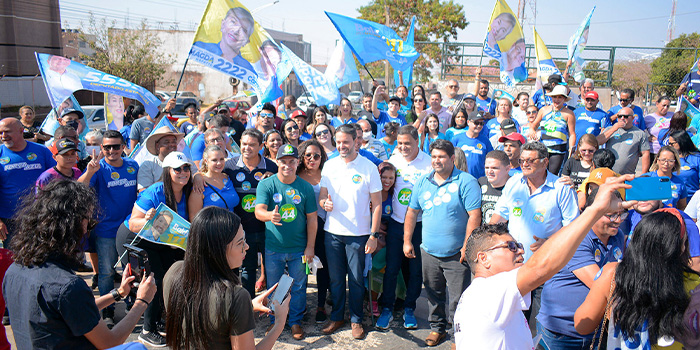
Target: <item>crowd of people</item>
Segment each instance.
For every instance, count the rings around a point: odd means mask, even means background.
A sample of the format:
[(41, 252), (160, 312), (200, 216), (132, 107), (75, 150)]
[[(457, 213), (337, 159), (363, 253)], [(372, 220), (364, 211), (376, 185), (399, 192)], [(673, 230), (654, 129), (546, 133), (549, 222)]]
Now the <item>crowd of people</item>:
[[(14, 258), (4, 277), (5, 323), (10, 323), (18, 348), (106, 348), (122, 344), (143, 314), (143, 325), (139, 340), (153, 347), (191, 348), (271, 348), (287, 324), (294, 340), (304, 340), (305, 314), (310, 313), (324, 335), (336, 333), (349, 320), (352, 337), (362, 339), (367, 335), (366, 312), (375, 314), (374, 329), (419, 328), (415, 312), (422, 290), (427, 298), (429, 330), (425, 345), (440, 345), (454, 328), (454, 347), (461, 349), (581, 349), (600, 346), (606, 332), (608, 348), (638, 349), (659, 345), (692, 348), (700, 339), (697, 329), (689, 326), (688, 310), (696, 308), (690, 293), (700, 282), (700, 237), (696, 223), (700, 201), (700, 158), (686, 114), (669, 111), (671, 97), (660, 97), (646, 114), (635, 104), (635, 91), (622, 89), (618, 104), (605, 111), (589, 78), (574, 92), (558, 74), (532, 95), (522, 91), (515, 98), (490, 96), (490, 85), (477, 74), (473, 93), (460, 94), (457, 80), (447, 82), (447, 93), (400, 85), (392, 97), (379, 81), (362, 98), (359, 113), (346, 97), (334, 108), (313, 105), (302, 111), (290, 94), (279, 107), (267, 102), (258, 113), (232, 112), (220, 100), (200, 111), (195, 104), (185, 107), (186, 119), (171, 119), (175, 127), (156, 127), (174, 106), (174, 99), (157, 116), (149, 116), (140, 105), (125, 108), (125, 128), (78, 135), (83, 113), (76, 109), (63, 109), (53, 136), (37, 129), (31, 107), (20, 108), (20, 116), (0, 119), (0, 237), (3, 241), (2, 262)], [(154, 221), (161, 204), (191, 223), (186, 251), (139, 238), (139, 231)], [(625, 192), (634, 176), (669, 178), (673, 195), (663, 200), (625, 201)], [(136, 276), (124, 256), (124, 243), (132, 243), (147, 253), (151, 275)], [(285, 273), (293, 279), (288, 298), (271, 304), (269, 297)], [(255, 312), (271, 315), (265, 338), (254, 344)], [(309, 265), (322, 264), (316, 272), (315, 310), (307, 310)], [(128, 156), (131, 150), (142, 148), (152, 156), (140, 163)], [(116, 324), (114, 302), (126, 302), (127, 314)], [(86, 285), (73, 271), (93, 272), (92, 286)], [(678, 93), (700, 88), (693, 79), (679, 87)], [(371, 285), (372, 275), (380, 276), (379, 287)], [(173, 215), (161, 222), (167, 229)], [(90, 287), (100, 292), (95, 300)]]

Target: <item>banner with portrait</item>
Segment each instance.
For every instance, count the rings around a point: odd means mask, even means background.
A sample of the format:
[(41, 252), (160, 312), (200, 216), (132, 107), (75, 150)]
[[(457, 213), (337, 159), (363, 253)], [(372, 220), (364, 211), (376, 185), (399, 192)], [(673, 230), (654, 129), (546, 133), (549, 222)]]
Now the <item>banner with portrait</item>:
[[(74, 109), (84, 113), (84, 111), (74, 96), (72, 94), (56, 107), (51, 110), (43, 121), (40, 127), (40, 130), (49, 135), (54, 135), (55, 131), (60, 126), (58, 119), (64, 109)], [(84, 139), (84, 136), (89, 132), (85, 118), (80, 119), (80, 125), (77, 131), (80, 139)]]
[(523, 31), (512, 11), (504, 0), (497, 0), (490, 19), (484, 43), (484, 53), (493, 58), (498, 60), (500, 68), (500, 80), (508, 87), (514, 87), (516, 83), (523, 81), (527, 79), (527, 71), (525, 67), (525, 44)]
[(251, 13), (238, 0), (209, 0), (194, 38), (194, 41), (189, 53), (189, 58), (197, 62), (223, 73), (234, 77), (251, 86), (257, 93), (261, 101), (268, 102), (282, 96), (277, 74), (277, 69), (282, 59), (281, 49), (264, 29), (254, 19)]
[(76, 91), (82, 89), (107, 93), (113, 93), (140, 101), (144, 106), (147, 113), (153, 117), (159, 113), (160, 99), (144, 88), (124, 79), (95, 69), (64, 57), (34, 52), (52, 107), (57, 108)]
[(147, 240), (154, 243), (168, 245), (186, 250), (188, 237), (190, 228), (190, 223), (162, 202), (156, 209), (154, 216), (144, 225), (137, 235), (139, 238)]
[(291, 60), (294, 71), (300, 82), (313, 97), (317, 105), (321, 106), (331, 104), (339, 104), (340, 100), (340, 94), (336, 84), (336, 80), (328, 79), (325, 75), (302, 60), (283, 44), (282, 48), (284, 52)]
[(576, 82), (582, 82), (585, 78), (583, 71), (583, 66), (585, 62), (581, 56), (582, 53), (585, 49), (587, 43), (591, 17), (596, 7), (594, 6), (592, 10), (588, 14), (572, 37), (570, 39), (567, 48), (568, 57), (572, 60), (573, 76)]
[(535, 29), (533, 27), (533, 33), (535, 49), (537, 64), (537, 76), (541, 82), (547, 82), (550, 75), (554, 74), (563, 75), (553, 61), (550, 53), (544, 42)]
[(125, 109), (123, 97), (117, 94), (105, 93), (104, 96), (104, 116), (105, 118), (106, 130), (121, 130), (124, 125), (124, 111)]

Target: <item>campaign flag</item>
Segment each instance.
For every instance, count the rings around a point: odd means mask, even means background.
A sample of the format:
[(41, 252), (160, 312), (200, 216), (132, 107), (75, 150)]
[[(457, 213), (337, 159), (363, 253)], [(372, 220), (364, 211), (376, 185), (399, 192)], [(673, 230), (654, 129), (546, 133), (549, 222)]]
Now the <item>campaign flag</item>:
[(572, 60), (573, 76), (576, 82), (582, 82), (585, 78), (583, 71), (583, 64), (586, 62), (581, 58), (581, 54), (584, 50), (586, 46), (588, 38), (590, 22), (593, 13), (596, 7), (594, 6), (592, 10), (588, 14), (572, 37), (570, 38), (567, 49), (568, 57)]
[(299, 80), (313, 97), (317, 105), (339, 104), (340, 98), (340, 94), (336, 85), (335, 80), (330, 80), (323, 74), (302, 60), (282, 43), (282, 50), (290, 58), (295, 73)]
[(111, 93), (104, 93), (104, 114), (106, 126), (106, 130), (121, 130), (124, 125), (124, 110), (125, 110), (123, 97), (119, 95)]
[[(148, 160), (152, 160), (156, 158), (156, 156), (152, 154), (146, 149), (145, 145), (148, 141), (148, 139), (153, 135), (149, 135), (143, 143), (138, 145), (136, 149), (135, 149), (130, 153), (129, 157), (136, 161), (139, 165)], [(179, 130), (169, 121), (167, 117), (164, 117), (151, 129), (155, 131), (164, 126), (166, 126), (175, 133), (179, 133)], [(185, 154), (188, 159), (192, 159), (191, 155), (191, 151), (184, 138), (177, 144), (177, 150)]]
[(324, 74), (328, 80), (334, 81), (337, 88), (339, 88), (351, 82), (360, 81), (359, 73), (356, 67), (352, 52), (344, 41), (340, 39), (328, 63), (328, 65)]
[[(84, 111), (75, 98), (72, 94), (67, 98), (57, 107), (52, 109), (44, 119), (40, 126), (40, 130), (49, 135), (54, 135), (55, 131), (60, 126), (58, 119), (64, 109), (73, 109), (78, 110), (84, 114)], [(83, 125), (83, 129), (79, 136), (80, 139), (84, 139), (84, 137), (89, 131), (85, 118), (79, 120), (82, 125)]]
[(164, 203), (160, 203), (153, 217), (142, 228), (137, 235), (139, 238), (147, 240), (154, 243), (168, 245), (186, 250), (188, 237), (190, 228), (190, 223), (179, 215), (179, 214), (171, 209)]
[[(394, 72), (394, 81), (396, 86), (398, 86), (402, 83), (405, 86), (410, 89), (412, 78), (413, 68), (412, 64), (410, 68), (402, 71), (396, 70)], [(413, 16), (412, 19), (408, 34), (407, 35), (405, 45), (410, 46), (414, 46), (414, 36), (416, 16)], [(401, 72), (401, 77), (399, 76), (399, 72)]]
[(689, 101), (685, 96), (681, 96), (681, 101), (679, 105), (678, 110), (685, 113), (688, 118), (690, 122), (689, 126), (694, 128), (696, 130), (700, 130), (700, 110), (692, 104)]
[(277, 71), (278, 66), (282, 60), (281, 50), (268, 33), (253, 18), (250, 12), (238, 0), (209, 0), (196, 33), (189, 54), (190, 59), (223, 73), (234, 77), (252, 86), (262, 101), (267, 102), (282, 96), (282, 92), (279, 86)]
[(499, 61), (500, 71), (500, 80), (509, 87), (514, 87), (516, 83), (523, 81), (527, 79), (527, 71), (525, 67), (525, 43), (522, 29), (512, 11), (504, 0), (497, 0), (490, 19), (484, 43), (484, 53), (493, 58)]
[(52, 106), (56, 108), (76, 91), (82, 89), (100, 92), (117, 94), (140, 101), (144, 106), (147, 113), (152, 116), (156, 116), (159, 111), (160, 99), (144, 88), (126, 80), (100, 71), (63, 57), (40, 53), (35, 53), (41, 74)]
[(364, 65), (371, 62), (386, 59), (395, 70), (405, 70), (410, 68), (419, 55), (412, 43), (405, 42), (395, 31), (388, 27), (374, 22), (344, 16), (337, 14), (326, 12), (326, 14), (334, 25), (342, 37), (351, 49), (360, 63)]
[(501, 98), (505, 98), (509, 100), (512, 104), (515, 100), (514, 96), (507, 92), (503, 90), (499, 89), (494, 89), (493, 95), (493, 99), (496, 100), (500, 100)]
[(562, 75), (562, 74), (557, 67), (553, 61), (549, 52), (544, 42), (535, 29), (533, 27), (533, 33), (536, 56), (537, 64), (537, 77), (541, 80), (539, 81), (547, 82), (550, 75), (555, 74)]

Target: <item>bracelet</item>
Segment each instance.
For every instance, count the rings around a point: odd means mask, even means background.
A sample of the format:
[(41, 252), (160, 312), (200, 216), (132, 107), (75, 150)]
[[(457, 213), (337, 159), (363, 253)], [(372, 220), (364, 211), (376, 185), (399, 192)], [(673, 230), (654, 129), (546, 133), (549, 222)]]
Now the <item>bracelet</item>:
[(136, 301), (141, 301), (145, 303), (146, 303), (147, 307), (151, 304), (150, 303), (144, 299), (142, 298), (137, 298)]

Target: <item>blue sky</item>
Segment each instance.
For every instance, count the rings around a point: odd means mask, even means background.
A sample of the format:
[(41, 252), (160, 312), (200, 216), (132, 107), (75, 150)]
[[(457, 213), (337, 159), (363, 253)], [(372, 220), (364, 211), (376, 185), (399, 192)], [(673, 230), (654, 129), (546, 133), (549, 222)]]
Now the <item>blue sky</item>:
[[(547, 45), (566, 44), (569, 38), (576, 30), (578, 25), (593, 6), (597, 6), (591, 23), (588, 45), (615, 46), (633, 46), (656, 47), (663, 46), (667, 35), (668, 21), (672, 4), (672, 0), (656, 0), (572, 1), (538, 0), (536, 29)], [(106, 2), (102, 0), (60, 0), (62, 23), (68, 23), (70, 28), (77, 28), (81, 20), (86, 20), (88, 11), (92, 11), (98, 16), (116, 20), (118, 26), (123, 26), (128, 15), (130, 25), (135, 25), (144, 17), (153, 28), (169, 29), (177, 23), (177, 28), (192, 30), (199, 21), (206, 5), (207, 0), (125, 0)], [(325, 15), (324, 10), (354, 17), (358, 16), (357, 8), (368, 3), (364, 1), (314, 0), (280, 0), (276, 4), (266, 7), (253, 15), (264, 27), (304, 35), (304, 40), (312, 43), (312, 63), (325, 64), (331, 54), (336, 41), (340, 36)], [(493, 6), (493, 1), (453, 0), (463, 6), (470, 25), (458, 33), (458, 41), (482, 42)], [(700, 17), (700, 9), (692, 4), (697, 0), (678, 0), (676, 11), (676, 25), (675, 36), (700, 30), (697, 24)], [(267, 0), (243, 0), (243, 4), (251, 11), (272, 2)], [(513, 11), (517, 11), (518, 0), (506, 0)], [(527, 39), (531, 39), (532, 28), (526, 24), (524, 30)], [(532, 13), (528, 8), (526, 17)]]

